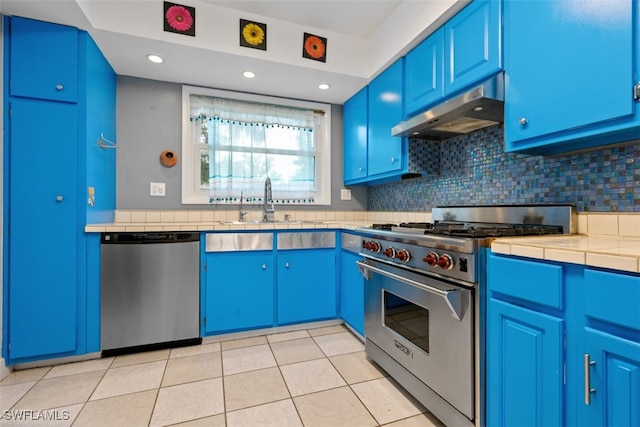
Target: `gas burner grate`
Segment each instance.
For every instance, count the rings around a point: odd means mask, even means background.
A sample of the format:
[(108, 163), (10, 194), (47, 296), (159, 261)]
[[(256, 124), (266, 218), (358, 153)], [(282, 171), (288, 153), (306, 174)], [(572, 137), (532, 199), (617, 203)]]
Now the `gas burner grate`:
[(562, 234), (562, 227), (551, 226), (529, 225), (493, 224), (483, 224), (455, 223), (437, 223), (432, 230), (425, 230), (425, 234), (443, 235), (461, 237), (499, 237), (537, 235)]
[(434, 228), (432, 223), (424, 222), (408, 222), (406, 223), (401, 223), (397, 226), (401, 228), (424, 229), (427, 230)]
[(375, 223), (371, 225), (373, 229), (382, 230), (391, 230), (395, 227), (397, 227), (397, 225), (396, 224), (388, 223), (383, 223), (377, 224), (379, 223)]

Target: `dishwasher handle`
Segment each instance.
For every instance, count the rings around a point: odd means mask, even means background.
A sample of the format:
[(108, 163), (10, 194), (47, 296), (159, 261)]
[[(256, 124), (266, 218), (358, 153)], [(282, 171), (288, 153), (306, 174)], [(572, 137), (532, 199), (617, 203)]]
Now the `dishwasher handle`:
[(101, 233), (101, 244), (146, 244), (194, 242), (198, 242), (200, 239), (200, 232), (126, 232), (122, 233)]

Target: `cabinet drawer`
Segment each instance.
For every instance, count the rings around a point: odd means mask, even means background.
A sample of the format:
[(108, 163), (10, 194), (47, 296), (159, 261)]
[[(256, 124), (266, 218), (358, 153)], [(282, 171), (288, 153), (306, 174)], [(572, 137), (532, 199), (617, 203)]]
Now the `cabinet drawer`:
[(489, 260), (488, 281), (490, 291), (518, 298), (535, 303), (559, 309), (564, 309), (563, 286), (563, 270), (562, 266), (503, 257), (491, 255)]
[(278, 234), (277, 241), (277, 250), (304, 249), (336, 248), (336, 237), (335, 232), (287, 232)]
[(269, 251), (273, 249), (273, 233), (207, 233), (205, 239), (205, 252), (227, 252), (248, 251), (267, 250)]
[(640, 331), (640, 277), (588, 269), (585, 272), (585, 311), (587, 316), (635, 329)]

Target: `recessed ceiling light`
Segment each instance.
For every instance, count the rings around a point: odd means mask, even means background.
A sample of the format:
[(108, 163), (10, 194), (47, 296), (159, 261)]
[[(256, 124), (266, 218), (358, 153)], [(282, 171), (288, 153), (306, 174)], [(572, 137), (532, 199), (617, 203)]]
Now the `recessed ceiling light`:
[(318, 85), (318, 88), (322, 90), (328, 90), (330, 87), (330, 85), (326, 83), (322, 83)]
[(164, 62), (163, 58), (158, 55), (154, 54), (150, 54), (146, 55), (146, 57), (150, 62), (154, 63), (159, 64)]
[(245, 71), (241, 74), (246, 78), (251, 79), (256, 77), (256, 74), (254, 72), (250, 71)]

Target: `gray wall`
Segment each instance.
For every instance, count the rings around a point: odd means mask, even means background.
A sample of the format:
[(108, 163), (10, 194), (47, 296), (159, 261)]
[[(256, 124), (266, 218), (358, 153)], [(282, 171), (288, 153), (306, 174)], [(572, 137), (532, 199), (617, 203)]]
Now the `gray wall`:
[[(169, 149), (181, 155), (181, 102), (182, 90), (180, 84), (163, 82), (118, 75), (117, 86), (117, 143), (120, 147), (117, 151), (117, 209), (156, 210), (203, 209), (238, 209), (234, 206), (181, 205), (181, 176), (183, 163), (180, 157), (177, 165), (171, 168), (163, 167), (159, 160), (160, 152)], [(331, 131), (332, 206), (302, 207), (299, 209), (318, 210), (366, 210), (367, 200), (367, 187), (352, 187), (352, 201), (340, 201), (340, 190), (343, 186), (343, 137), (342, 106), (332, 104)], [(166, 182), (166, 197), (151, 197), (149, 191), (151, 182)]]

